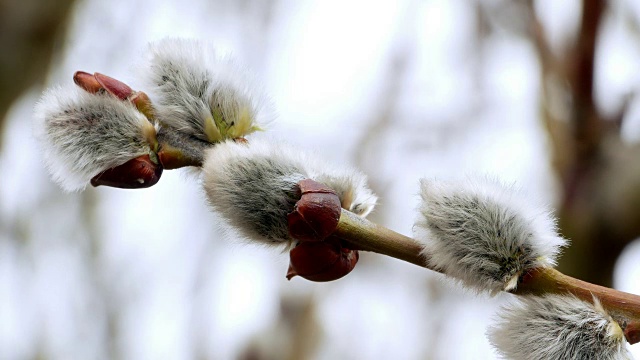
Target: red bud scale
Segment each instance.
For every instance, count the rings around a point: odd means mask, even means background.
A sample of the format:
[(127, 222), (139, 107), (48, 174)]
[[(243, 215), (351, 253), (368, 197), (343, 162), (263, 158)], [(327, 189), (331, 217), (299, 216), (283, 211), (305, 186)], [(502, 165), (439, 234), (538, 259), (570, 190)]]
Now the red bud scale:
[(358, 251), (347, 248), (341, 239), (331, 235), (336, 229), (341, 214), (341, 202), (335, 191), (322, 184), (310, 179), (305, 179), (298, 183), (301, 193), (301, 198), (296, 204), (293, 211), (287, 215), (290, 235), (295, 239), (299, 241), (296, 247), (290, 251), (290, 265), (286, 276), (289, 280), (295, 276), (300, 276), (308, 280), (320, 282), (336, 280), (348, 274), (355, 266), (359, 258)]

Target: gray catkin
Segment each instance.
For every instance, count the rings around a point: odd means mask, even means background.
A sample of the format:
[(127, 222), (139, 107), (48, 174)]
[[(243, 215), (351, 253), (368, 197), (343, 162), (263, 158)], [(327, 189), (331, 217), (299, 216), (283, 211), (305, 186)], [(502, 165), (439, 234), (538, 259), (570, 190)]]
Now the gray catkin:
[(156, 129), (131, 103), (119, 100), (108, 94), (90, 94), (74, 87), (54, 87), (45, 92), (35, 108), (36, 116), (35, 133), (42, 146), (46, 164), (54, 179), (66, 190), (71, 191), (84, 188), (91, 178), (105, 170), (118, 166), (133, 158), (152, 153), (149, 136), (154, 136)]
[[(149, 51), (150, 59), (141, 72), (153, 102), (157, 118), (163, 125), (207, 142), (216, 142), (229, 138), (242, 137), (258, 129), (258, 124), (263, 124), (270, 115), (269, 106), (261, 86), (245, 68), (229, 58), (224, 58), (217, 56), (212, 46), (196, 40), (169, 38), (151, 45)], [(212, 123), (214, 114), (221, 117), (227, 130), (222, 129)], [(221, 132), (230, 131), (220, 139), (213, 135), (214, 130), (211, 126)]]
[(633, 358), (627, 348), (623, 332), (620, 327), (606, 312), (594, 297), (594, 304), (583, 301), (571, 295), (547, 295), (543, 297), (526, 297), (502, 309), (498, 324), (488, 330), (490, 340), (503, 358), (515, 360), (628, 360)]
[(429, 180), (422, 180), (421, 185), (422, 204), (419, 217), (415, 225), (416, 239), (424, 245), (424, 253), (432, 265), (443, 271), (447, 275), (459, 280), (465, 285), (478, 291), (487, 291), (494, 294), (502, 290), (509, 290), (515, 287), (519, 276), (528, 269), (544, 266), (552, 266), (561, 247), (565, 245), (566, 241), (557, 235), (555, 224), (548, 212), (514, 191), (493, 181), (483, 179), (477, 180), (452, 182)]
[[(366, 176), (348, 167), (340, 168), (332, 167), (283, 143), (271, 143), (254, 139), (247, 144), (228, 141), (215, 145), (205, 153), (205, 162), (203, 168), (203, 185), (209, 204), (219, 214), (246, 239), (268, 244), (281, 244), (290, 245), (291, 239), (288, 233), (287, 214), (291, 212), (300, 195), (296, 182), (308, 178), (322, 182), (337, 192), (345, 208), (359, 209), (361, 216), (366, 216), (373, 208), (377, 199), (366, 185)], [(344, 196), (349, 193), (349, 198)]]

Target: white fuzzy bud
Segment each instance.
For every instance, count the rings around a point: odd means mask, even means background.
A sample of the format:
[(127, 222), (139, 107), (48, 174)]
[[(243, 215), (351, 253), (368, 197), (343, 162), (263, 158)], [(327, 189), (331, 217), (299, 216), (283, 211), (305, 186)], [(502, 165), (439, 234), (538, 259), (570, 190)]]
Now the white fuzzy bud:
[(322, 183), (336, 191), (344, 209), (355, 211), (359, 216), (365, 216), (374, 208), (377, 198), (366, 185), (366, 176), (351, 168), (334, 168), (319, 160), (283, 144), (273, 144), (255, 139), (248, 143), (228, 141), (217, 144), (206, 152), (203, 168), (203, 185), (210, 205), (216, 211), (247, 239), (267, 243), (290, 244), (291, 240), (288, 229), (287, 214), (293, 211), (294, 205), (300, 197), (298, 181), (309, 178)]
[(502, 309), (500, 322), (488, 332), (490, 340), (504, 358), (516, 360), (538, 359), (553, 360), (576, 359), (620, 360), (633, 359), (626, 346), (624, 334), (620, 327), (606, 312), (595, 297), (593, 305), (570, 295), (548, 295), (544, 297), (527, 297)]
[(129, 102), (120, 100), (108, 94), (90, 94), (76, 87), (55, 87), (46, 91), (36, 106), (35, 111), (36, 123), (33, 131), (43, 147), (44, 158), (53, 179), (68, 191), (83, 189), (91, 178), (106, 170), (113, 168), (139, 156), (147, 154), (156, 157), (151, 148), (155, 140), (156, 128)]
[(148, 92), (153, 101), (157, 119), (164, 125), (200, 139), (212, 143), (242, 137), (259, 129), (259, 124), (264, 123), (267, 112), (267, 102), (261, 87), (248, 71), (230, 59), (217, 57), (212, 46), (195, 40), (179, 39), (167, 39), (150, 45), (150, 61), (143, 70)]
[(555, 223), (546, 210), (534, 205), (531, 200), (512, 190), (490, 180), (470, 180), (458, 182), (445, 182), (422, 179), (421, 184), (421, 196), (423, 201), (420, 210), (420, 216), (416, 224), (416, 239), (424, 245), (424, 253), (431, 265), (441, 270), (447, 275), (460, 280), (465, 285), (480, 291), (488, 291), (493, 294), (503, 290), (511, 290), (516, 287), (519, 277), (528, 270), (539, 267), (553, 266), (560, 248), (566, 245), (566, 241), (557, 235)]

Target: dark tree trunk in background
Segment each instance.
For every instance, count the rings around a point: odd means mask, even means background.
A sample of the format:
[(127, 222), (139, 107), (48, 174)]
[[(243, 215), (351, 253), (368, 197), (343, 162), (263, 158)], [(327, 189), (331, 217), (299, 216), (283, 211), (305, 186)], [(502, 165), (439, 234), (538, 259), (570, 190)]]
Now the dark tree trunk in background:
[(36, 83), (42, 83), (49, 69), (49, 65), (54, 53), (63, 47), (64, 31), (75, 0), (0, 0), (0, 151), (2, 147), (2, 133), (5, 117), (10, 106), (23, 92)]
[[(638, 160), (620, 154), (638, 153), (636, 146), (622, 143), (619, 127), (627, 109), (623, 106), (615, 117), (606, 117), (597, 107), (594, 100), (594, 73), (598, 38), (607, 9), (606, 3), (601, 0), (584, 0), (579, 32), (573, 45), (559, 57), (552, 54), (543, 30), (533, 14), (531, 31), (542, 66), (542, 116), (551, 140), (553, 163), (560, 185), (558, 217), (560, 230), (563, 235), (571, 240), (571, 246), (564, 252), (559, 267), (561, 271), (584, 280), (611, 287), (614, 267), (617, 259), (626, 245), (640, 235), (640, 213), (635, 205), (640, 187), (640, 172), (636, 171)], [(549, 109), (558, 94), (567, 94), (569, 112), (565, 118), (560, 118)], [(531, 15), (534, 9), (530, 6)]]

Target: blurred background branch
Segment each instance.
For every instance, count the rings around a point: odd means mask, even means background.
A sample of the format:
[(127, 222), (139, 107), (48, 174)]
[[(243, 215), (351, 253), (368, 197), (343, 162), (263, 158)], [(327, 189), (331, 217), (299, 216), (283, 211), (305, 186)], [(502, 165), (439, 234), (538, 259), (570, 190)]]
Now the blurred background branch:
[[(541, 100), (542, 118), (551, 139), (555, 171), (558, 176), (561, 190), (558, 213), (561, 232), (572, 241), (572, 246), (566, 250), (560, 266), (561, 270), (585, 280), (608, 286), (612, 284), (615, 263), (625, 246), (640, 236), (640, 213), (633, 210), (640, 188), (640, 178), (637, 169), (637, 162), (614, 154), (637, 153), (637, 145), (624, 143), (621, 132), (622, 121), (627, 115), (629, 101), (636, 99), (626, 98), (614, 113), (609, 115), (597, 107), (595, 96), (597, 49), (598, 39), (605, 17), (611, 15), (612, 9), (605, 0), (583, 0), (579, 29), (574, 40), (559, 54), (554, 54), (545, 33), (530, 3), (530, 35), (535, 44), (542, 67), (543, 94)], [(558, 116), (550, 111), (559, 94), (568, 103), (567, 111)], [(620, 196), (619, 191), (625, 192), (625, 196)]]
[[(49, 70), (49, 66), (55, 53), (61, 51), (64, 43), (65, 29), (73, 8), (74, 0), (62, 0), (58, 1), (48, 0), (0, 0), (0, 133), (1, 133), (8, 108), (24, 91), (34, 84), (43, 84)], [(0, 150), (2, 144), (0, 136)]]

